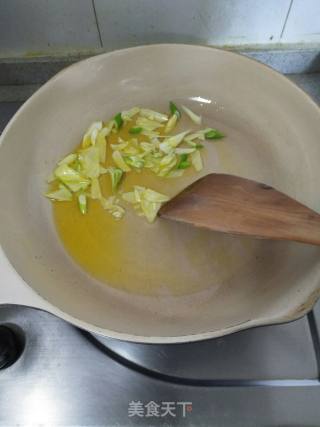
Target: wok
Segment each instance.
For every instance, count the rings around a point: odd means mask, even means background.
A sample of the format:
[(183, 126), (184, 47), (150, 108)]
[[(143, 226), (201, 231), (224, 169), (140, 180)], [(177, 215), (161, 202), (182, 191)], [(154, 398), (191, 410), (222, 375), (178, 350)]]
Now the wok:
[[(73, 149), (90, 123), (101, 117), (107, 118), (134, 105), (142, 105), (165, 111), (170, 99), (196, 104), (199, 111), (213, 123), (218, 123), (226, 135), (223, 145), (212, 145), (205, 159), (203, 174), (213, 172), (235, 174), (271, 185), (315, 210), (320, 211), (320, 142), (320, 115), (318, 106), (301, 90), (279, 73), (255, 61), (231, 52), (201, 46), (165, 44), (136, 47), (99, 55), (73, 65), (58, 74), (36, 92), (19, 110), (11, 120), (1, 136), (0, 157), (0, 233), (1, 243), (0, 266), (1, 277), (0, 304), (20, 304), (45, 310), (81, 328), (106, 336), (131, 341), (153, 343), (187, 342), (216, 337), (255, 326), (283, 322), (298, 318), (312, 308), (320, 293), (320, 248), (291, 242), (260, 241), (211, 233), (190, 242), (192, 254), (199, 256), (203, 253), (202, 240), (213, 245), (214, 257), (204, 259), (202, 271), (189, 269), (189, 263), (174, 262), (175, 250), (169, 239), (164, 248), (171, 258), (172, 274), (181, 274), (181, 290), (184, 277), (191, 276), (194, 283), (193, 291), (176, 293), (164, 292), (149, 294), (129, 292), (101, 283), (81, 269), (66, 252), (56, 232), (50, 202), (42, 196), (46, 188), (45, 180), (58, 160)], [(212, 276), (212, 282), (204, 284), (201, 276), (205, 273)], [(165, 227), (163, 219), (158, 219), (156, 227)], [(159, 263), (166, 269), (166, 259), (159, 257)]]

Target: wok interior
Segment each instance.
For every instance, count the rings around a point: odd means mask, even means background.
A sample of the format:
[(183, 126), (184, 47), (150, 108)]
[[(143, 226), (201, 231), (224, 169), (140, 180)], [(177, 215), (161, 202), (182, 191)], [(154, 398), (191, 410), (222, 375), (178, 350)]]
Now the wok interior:
[[(295, 243), (263, 241), (210, 233), (217, 248), (222, 247), (233, 255), (224, 267), (228, 274), (222, 276), (218, 270), (211, 286), (204, 288), (199, 281), (198, 292), (176, 295), (135, 295), (103, 285), (82, 271), (66, 253), (57, 235), (53, 221), (50, 203), (42, 195), (46, 188), (45, 180), (58, 160), (73, 149), (90, 123), (98, 119), (106, 119), (118, 111), (140, 104), (166, 111), (168, 100), (174, 99), (183, 102), (199, 102), (197, 107), (212, 124), (218, 123), (227, 135), (223, 146), (210, 148), (203, 173), (212, 171), (231, 173), (257, 180), (273, 186), (315, 209), (320, 210), (318, 159), (320, 155), (319, 136), (319, 112), (306, 96), (280, 76), (260, 65), (240, 56), (213, 49), (188, 46), (163, 45), (133, 49), (96, 57), (71, 67), (54, 78), (23, 107), (3, 137), (0, 160), (1, 242), (8, 258), (21, 277), (45, 299), (68, 315), (105, 330), (145, 337), (166, 337), (185, 336), (221, 330), (250, 321), (265, 322), (297, 316), (301, 307), (318, 290), (319, 268), (319, 248)], [(195, 254), (198, 250), (201, 240), (195, 243)]]

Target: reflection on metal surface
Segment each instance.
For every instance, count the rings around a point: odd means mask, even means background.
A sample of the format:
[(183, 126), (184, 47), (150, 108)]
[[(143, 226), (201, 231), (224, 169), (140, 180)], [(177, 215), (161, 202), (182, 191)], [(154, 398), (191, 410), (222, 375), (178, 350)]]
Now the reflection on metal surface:
[(44, 385), (40, 383), (36, 387), (30, 390), (22, 401), (23, 403), (19, 409), (22, 413), (25, 425), (33, 425), (46, 424), (48, 419), (53, 423), (56, 418), (56, 414), (59, 409), (56, 405), (55, 401), (48, 391)]
[(24, 330), (26, 338), (25, 349), (18, 361), (9, 368), (0, 371), (0, 426), (17, 425), (69, 426), (108, 425), (134, 425), (141, 419), (137, 416), (129, 418), (128, 409), (131, 401), (140, 401), (145, 405), (149, 402), (192, 402), (192, 412), (182, 419), (181, 410), (175, 418), (170, 416), (147, 418), (154, 425), (172, 424), (195, 425), (211, 426), (213, 417), (219, 425), (235, 426), (252, 425), (253, 407), (261, 425), (275, 426), (287, 423), (294, 425), (316, 424), (320, 417), (319, 398), (320, 390), (313, 346), (306, 318), (290, 324), (257, 329), (236, 334), (220, 339), (196, 343), (164, 346), (135, 344), (107, 339), (100, 343), (92, 336), (45, 312), (23, 307), (0, 307), (0, 324), (14, 324)]
[[(283, 325), (271, 326), (244, 331), (220, 338), (195, 343), (162, 345), (136, 344), (85, 334), (91, 342), (96, 341), (105, 354), (133, 369), (150, 376), (181, 384), (239, 386), (253, 385), (266, 386), (270, 385), (285, 386), (318, 385), (318, 378), (317, 361), (314, 355), (306, 352), (305, 348), (312, 347), (312, 339), (307, 320), (304, 318), (297, 321)], [(290, 348), (290, 357), (287, 355)]]

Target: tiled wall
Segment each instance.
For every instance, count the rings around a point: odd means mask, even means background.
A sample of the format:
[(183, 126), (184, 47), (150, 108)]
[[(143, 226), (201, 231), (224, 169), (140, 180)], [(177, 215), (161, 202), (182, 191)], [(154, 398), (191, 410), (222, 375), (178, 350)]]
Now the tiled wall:
[(32, 55), (61, 52), (94, 50), (101, 48), (106, 50), (146, 43), (161, 42), (172, 42), (203, 43), (213, 45), (242, 45), (292, 43), (320, 43), (320, 0), (0, 0), (0, 56)]

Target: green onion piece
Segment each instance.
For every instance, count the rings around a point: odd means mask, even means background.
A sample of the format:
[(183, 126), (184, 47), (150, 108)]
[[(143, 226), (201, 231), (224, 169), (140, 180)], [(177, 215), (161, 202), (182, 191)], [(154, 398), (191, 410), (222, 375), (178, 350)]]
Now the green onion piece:
[(126, 164), (134, 168), (140, 169), (144, 167), (144, 163), (145, 163), (143, 159), (137, 156), (133, 155), (131, 156), (125, 156), (124, 158), (124, 162), (125, 160)]
[(196, 148), (195, 147), (189, 148), (188, 147), (186, 148), (184, 147), (182, 148), (179, 147), (175, 149), (175, 154), (181, 155), (184, 154), (190, 154), (196, 150)]
[(203, 164), (200, 152), (197, 150), (190, 155), (192, 164), (197, 172), (201, 171), (203, 168)]
[(190, 166), (190, 162), (188, 160), (188, 154), (181, 154), (180, 157), (179, 161), (177, 165), (177, 169), (185, 169), (189, 167)]
[(163, 124), (155, 120), (151, 120), (145, 117), (141, 117), (139, 115), (136, 121), (136, 125), (139, 127), (141, 127), (145, 130), (143, 131), (153, 131), (164, 126)]
[(79, 209), (80, 211), (83, 215), (87, 213), (87, 199), (85, 195), (83, 194), (79, 194), (78, 197), (78, 203)]
[(166, 137), (163, 142), (159, 144), (159, 146), (160, 150), (167, 154), (169, 153), (181, 143), (189, 132), (189, 130), (186, 131), (172, 136), (170, 136)]
[(210, 129), (209, 131), (204, 134), (206, 135), (204, 135), (206, 139), (219, 139), (224, 137), (224, 134), (223, 134), (219, 131), (216, 129)]
[(133, 204), (137, 202), (135, 195), (136, 194), (132, 191), (133, 192), (123, 193), (122, 196), (123, 200), (124, 200), (129, 203), (132, 203)]
[(178, 116), (179, 115), (173, 114), (168, 121), (164, 130), (165, 135), (166, 134), (172, 131), (172, 130), (175, 126), (178, 120)]
[(193, 112), (193, 111), (186, 107), (182, 105), (182, 108), (183, 110), (193, 122), (199, 125), (201, 124), (202, 120), (201, 116), (198, 115)]
[(143, 128), (141, 127), (133, 127), (129, 129), (129, 133), (132, 134), (138, 134), (142, 132)]
[(175, 114), (180, 120), (181, 114), (181, 113), (178, 109), (176, 105), (171, 101), (170, 100), (169, 107), (170, 111), (173, 116)]
[(129, 110), (126, 110), (121, 112), (121, 116), (123, 120), (128, 121), (132, 120), (132, 117), (141, 111), (139, 107), (134, 107)]
[(98, 133), (102, 128), (103, 126), (103, 124), (100, 120), (99, 122), (95, 122), (91, 124), (91, 125), (87, 130), (84, 136), (83, 135), (82, 146), (84, 148), (86, 148), (92, 145), (95, 145), (95, 143)]
[(95, 178), (99, 176), (100, 163), (100, 151), (99, 147), (95, 146), (91, 146), (91, 147), (84, 149), (79, 152), (79, 158), (78, 156), (81, 166), (81, 173), (86, 177), (91, 178)]
[(120, 152), (121, 151), (114, 151), (112, 155), (113, 160), (118, 168), (122, 169), (125, 172), (130, 172), (131, 170), (131, 169), (127, 163), (124, 160)]
[(76, 170), (78, 172), (82, 171), (81, 170), (81, 164), (78, 158), (73, 162), (73, 164), (72, 165), (74, 170)]
[(180, 161), (186, 161), (188, 158), (188, 154), (185, 153), (180, 156)]
[(191, 165), (189, 161), (182, 161), (184, 162), (180, 162), (178, 165), (178, 169), (187, 169)]
[(116, 191), (119, 184), (122, 178), (123, 174), (123, 173), (122, 169), (118, 168), (109, 168), (108, 170), (111, 176), (112, 190), (114, 192)]
[(118, 203), (118, 201), (115, 197), (115, 196), (111, 196), (108, 198), (101, 197), (100, 201), (103, 208), (104, 209), (106, 210), (117, 220), (121, 219), (124, 215), (125, 213), (124, 207), (123, 209)]
[(140, 111), (140, 116), (148, 118), (148, 119), (153, 121), (153, 120), (157, 121), (161, 123), (165, 122), (168, 120), (168, 116), (165, 114), (163, 114), (153, 110), (147, 109), (142, 108)]
[(98, 178), (93, 178), (91, 182), (91, 198), (94, 199), (100, 199), (102, 196), (99, 180)]
[(61, 165), (64, 164), (69, 165), (74, 162), (77, 158), (77, 154), (73, 153), (68, 155), (57, 163), (59, 164), (57, 165)]
[(67, 165), (64, 164), (57, 167), (54, 172), (55, 176), (73, 192), (75, 192), (86, 189), (90, 183), (89, 179), (83, 176), (78, 172)]
[(196, 143), (195, 146), (196, 149), (200, 149), (204, 148), (204, 145), (200, 143)]
[(133, 204), (134, 209), (138, 209), (138, 215), (142, 215), (141, 214), (147, 218), (148, 222), (152, 223), (156, 219), (157, 213), (163, 203), (169, 200), (169, 197), (153, 190), (138, 186), (134, 186), (134, 190), (128, 193), (124, 193), (122, 196), (124, 200), (128, 202)]
[(178, 178), (182, 176), (183, 176), (184, 172), (183, 168), (178, 170), (174, 170), (169, 172), (166, 176), (166, 178)]
[(120, 129), (121, 128), (123, 124), (123, 121), (122, 116), (120, 111), (119, 113), (118, 113), (114, 116), (114, 120), (116, 124), (117, 129)]
[(55, 191), (46, 193), (45, 196), (52, 200), (59, 201), (71, 201), (72, 199), (72, 194), (63, 184), (59, 184), (59, 189)]
[(110, 146), (112, 149), (113, 150), (117, 150), (121, 151), (128, 146), (128, 142), (124, 141), (123, 142), (115, 144), (110, 144)]
[(103, 128), (99, 133), (96, 140), (96, 144), (95, 144), (99, 150), (99, 155), (101, 164), (102, 163), (104, 163), (106, 159), (106, 138), (110, 131), (108, 128)]

